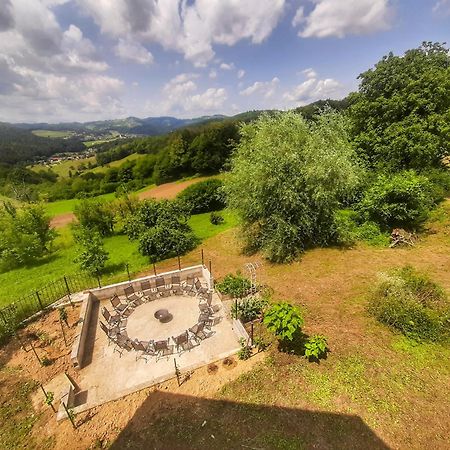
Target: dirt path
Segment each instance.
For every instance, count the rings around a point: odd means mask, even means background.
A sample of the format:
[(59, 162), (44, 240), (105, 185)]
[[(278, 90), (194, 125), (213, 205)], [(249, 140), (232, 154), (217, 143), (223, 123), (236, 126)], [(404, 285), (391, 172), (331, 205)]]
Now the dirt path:
[[(152, 198), (157, 199), (173, 199), (182, 191), (189, 186), (203, 180), (207, 179), (209, 177), (200, 177), (180, 182), (176, 182), (166, 183), (149, 189), (138, 194), (138, 199), (143, 200)], [(51, 220), (51, 226), (55, 228), (61, 228), (66, 226), (75, 220), (75, 215), (71, 212), (54, 216)]]

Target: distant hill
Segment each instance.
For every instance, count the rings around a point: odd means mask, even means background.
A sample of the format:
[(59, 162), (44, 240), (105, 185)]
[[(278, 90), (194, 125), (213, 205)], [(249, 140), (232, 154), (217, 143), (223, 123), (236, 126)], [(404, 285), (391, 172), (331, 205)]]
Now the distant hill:
[[(104, 135), (112, 132), (122, 134), (129, 138), (140, 136), (154, 136), (163, 135), (185, 127), (194, 127), (212, 122), (227, 120), (248, 122), (254, 120), (264, 112), (271, 113), (275, 110), (254, 110), (241, 113), (234, 116), (216, 115), (185, 119), (180, 119), (168, 116), (143, 118), (131, 117), (120, 119), (86, 122), (73, 122), (52, 124), (48, 123), (0, 123), (0, 162), (12, 164), (19, 162), (29, 161), (44, 156), (50, 156), (56, 153), (67, 152), (76, 152), (84, 150), (83, 140), (102, 139)], [(338, 110), (342, 110), (348, 108), (348, 99), (341, 100), (321, 100), (296, 109), (309, 119), (327, 105)], [(58, 138), (57, 132), (66, 132), (68, 137)], [(49, 132), (47, 138), (45, 131)]]
[(46, 123), (25, 123), (11, 124), (15, 127), (28, 130), (40, 130), (65, 131), (103, 133), (110, 131), (115, 131), (120, 133), (144, 135), (160, 135), (187, 126), (209, 122), (222, 120), (227, 117), (223, 115), (216, 115), (212, 116), (205, 116), (189, 119), (180, 119), (173, 117), (150, 117), (141, 119), (136, 117), (130, 117), (123, 119), (118, 119), (80, 123), (76, 122), (52, 124)]
[(81, 141), (74, 139), (69, 139), (47, 138), (37, 136), (29, 130), (18, 128), (10, 124), (4, 123), (0, 123), (0, 163), (4, 163), (13, 164), (18, 162), (29, 161), (36, 157), (47, 156), (63, 152), (78, 152), (86, 148)]

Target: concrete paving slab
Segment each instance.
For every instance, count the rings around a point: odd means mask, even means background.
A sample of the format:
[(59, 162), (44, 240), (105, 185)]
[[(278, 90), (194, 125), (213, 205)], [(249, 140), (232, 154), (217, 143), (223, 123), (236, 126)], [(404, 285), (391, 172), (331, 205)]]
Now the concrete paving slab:
[[(210, 336), (189, 351), (172, 355), (159, 360), (152, 358), (147, 362), (143, 359), (135, 360), (138, 353), (132, 350), (121, 355), (114, 351), (114, 344), (108, 345), (108, 340), (98, 325), (99, 320), (98, 315), (94, 315), (90, 324), (91, 353), (88, 364), (80, 371), (80, 387), (84, 392), (83, 403), (74, 408), (75, 412), (80, 412), (175, 377), (174, 358), (180, 371), (184, 373), (236, 353), (240, 349), (239, 340), (241, 333), (231, 319), (218, 296), (214, 293), (212, 305), (219, 305), (219, 311), (214, 315), (221, 318), (220, 322), (212, 327)], [(196, 324), (199, 316), (199, 298), (186, 296), (173, 296), (163, 298), (138, 306), (128, 319), (127, 332), (130, 338), (144, 340), (160, 340), (177, 335)], [(159, 309), (166, 309), (174, 316), (169, 323), (160, 323), (153, 315)], [(101, 301), (100, 306), (105, 306), (110, 309), (109, 301)]]

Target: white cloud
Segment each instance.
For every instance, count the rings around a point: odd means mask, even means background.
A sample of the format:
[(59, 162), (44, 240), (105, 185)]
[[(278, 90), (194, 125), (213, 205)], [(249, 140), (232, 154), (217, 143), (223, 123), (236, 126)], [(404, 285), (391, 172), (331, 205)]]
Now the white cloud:
[(241, 91), (240, 90), (240, 95), (245, 96), (249, 96), (257, 93), (262, 94), (265, 98), (269, 98), (273, 96), (279, 84), (280, 80), (275, 76), (271, 81), (265, 82), (257, 81), (252, 85)]
[(278, 23), (284, 10), (286, 0), (249, 0), (242, 2), (235, 0), (197, 0), (188, 2), (184, 0), (114, 0), (77, 0), (85, 12), (90, 15), (99, 26), (102, 32), (117, 38), (132, 37), (139, 42), (155, 42), (167, 49), (178, 51), (197, 66), (205, 66), (214, 56), (213, 45), (218, 44), (232, 46), (241, 40), (248, 39), (257, 45), (266, 39)]
[(301, 106), (317, 100), (324, 99), (342, 97), (344, 93), (344, 88), (341, 83), (331, 78), (322, 79), (318, 79), (316, 72), (312, 69), (306, 69), (303, 73), (306, 79), (306, 80), (283, 94), (283, 99), (291, 106)]
[(235, 67), (234, 63), (221, 63), (220, 65), (220, 69), (230, 71), (235, 69)]
[(237, 75), (238, 79), (242, 79), (245, 76), (246, 72), (245, 70), (241, 69), (239, 69)]
[(194, 73), (182, 73), (173, 78), (164, 85), (162, 92), (164, 96), (163, 100), (159, 102), (148, 104), (148, 109), (153, 113), (158, 115), (165, 114), (170, 114), (178, 116), (190, 116), (220, 112), (227, 98), (227, 91), (223, 88), (209, 88), (199, 93), (197, 84), (194, 80), (200, 76)]
[(312, 37), (324, 38), (332, 36), (343, 37), (350, 34), (359, 35), (372, 33), (389, 29), (393, 18), (393, 11), (392, 0), (363, 0), (353, 1), (331, 0), (309, 0), (314, 3), (314, 7), (309, 15), (305, 15), (303, 6), (298, 9), (293, 21), (293, 26), (303, 25), (299, 32), (299, 36), (307, 38)]
[(295, 15), (292, 21), (292, 26), (296, 27), (297, 26), (304, 22), (305, 18), (304, 11), (304, 7), (302, 6), (300, 6), (297, 10)]
[(227, 94), (225, 88), (210, 88), (201, 94), (194, 95), (187, 99), (186, 105), (185, 107), (186, 111), (193, 111), (216, 112), (220, 109), (223, 105), (227, 98)]
[(56, 18), (52, 8), (63, 4), (66, 0), (3, 0), (0, 16), (0, 120), (12, 121), (17, 120), (71, 120), (83, 118), (87, 120), (97, 118), (99, 113), (114, 115), (122, 111), (119, 99), (123, 83), (119, 79), (103, 74), (109, 67), (99, 56), (93, 43), (83, 35), (81, 29), (72, 24), (66, 29), (62, 29)]
[(438, 0), (433, 7), (433, 11), (434, 13), (439, 14), (450, 15), (450, 0)]
[(302, 74), (307, 78), (315, 78), (317, 77), (317, 73), (311, 68), (308, 68), (304, 70), (300, 73)]
[(153, 63), (153, 56), (144, 46), (139, 43), (123, 39), (119, 39), (118, 43), (115, 47), (115, 51), (117, 55), (122, 59), (131, 61), (136, 63), (145, 65)]
[(209, 78), (213, 79), (217, 78), (217, 71), (213, 69), (209, 72)]

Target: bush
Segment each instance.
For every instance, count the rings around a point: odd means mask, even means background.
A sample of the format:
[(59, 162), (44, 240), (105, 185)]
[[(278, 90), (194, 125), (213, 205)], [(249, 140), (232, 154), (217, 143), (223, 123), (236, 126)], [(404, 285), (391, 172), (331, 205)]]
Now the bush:
[(217, 179), (211, 179), (196, 183), (186, 188), (178, 195), (178, 199), (182, 202), (187, 205), (191, 214), (196, 214), (220, 210), (226, 206), (224, 193), (222, 189), (223, 184), (221, 180)]
[(370, 299), (368, 311), (381, 322), (413, 339), (428, 341), (444, 341), (450, 338), (450, 305), (442, 289), (423, 275), (418, 273), (409, 265), (390, 274), (384, 274)]
[(389, 233), (382, 231), (379, 225), (372, 221), (368, 221), (364, 222), (360, 215), (356, 211), (350, 210), (339, 210), (335, 216), (335, 223), (336, 235), (335, 239), (338, 244), (347, 246), (355, 243), (358, 241), (363, 241), (373, 246), (382, 247), (387, 247), (390, 243), (390, 237)]
[(40, 205), (28, 205), (18, 209), (9, 203), (4, 203), (3, 208), (0, 208), (0, 264), (3, 269), (9, 270), (15, 267), (30, 264), (49, 253), (51, 245), (57, 235), (56, 231), (50, 226), (50, 219), (46, 214), (44, 208)]
[(114, 210), (110, 202), (106, 203), (98, 200), (88, 199), (83, 200), (75, 206), (74, 213), (79, 223), (83, 228), (91, 230), (98, 233), (102, 236), (106, 236), (112, 234), (114, 227)]
[(222, 215), (216, 212), (211, 212), (210, 217), (210, 223), (214, 225), (218, 225), (223, 223), (224, 221), (224, 219)]
[(137, 239), (139, 242), (139, 250), (142, 255), (149, 256), (152, 262), (175, 256), (181, 255), (191, 250), (196, 246), (198, 241), (187, 222), (189, 217), (186, 207), (179, 202), (148, 200), (141, 203), (135, 212), (129, 214), (125, 221), (124, 228), (125, 232), (131, 240)]
[(237, 302), (233, 303), (231, 310), (233, 317), (239, 319), (244, 322), (249, 322), (258, 318), (261, 314), (263, 309), (267, 304), (267, 300), (260, 297), (253, 296), (244, 299)]
[(406, 171), (390, 176), (380, 175), (375, 182), (366, 192), (358, 207), (366, 221), (373, 221), (386, 228), (399, 227), (410, 228), (421, 224), (428, 216), (430, 209), (434, 203), (432, 196), (433, 186), (425, 176), (419, 175), (413, 171)]
[(241, 298), (245, 296), (248, 292), (251, 286), (251, 281), (239, 274), (235, 275), (231, 274), (227, 274), (223, 280), (217, 283), (215, 287), (220, 293), (231, 296), (233, 298)]
[(281, 302), (272, 305), (265, 313), (264, 318), (264, 322), (269, 330), (273, 332), (280, 341), (293, 341), (295, 337), (299, 335), (304, 322), (301, 312), (297, 307), (285, 302)]
[(104, 269), (106, 261), (108, 260), (109, 256), (108, 252), (104, 248), (103, 240), (99, 232), (79, 227), (75, 229), (74, 236), (80, 250), (75, 262), (79, 263), (81, 270), (85, 271), (93, 275), (98, 274)]
[(329, 351), (327, 343), (327, 339), (321, 335), (314, 335), (309, 337), (305, 343), (304, 348), (305, 346), (305, 357), (311, 360), (318, 360), (326, 356), (327, 352)]
[(241, 347), (237, 353), (238, 359), (242, 360), (246, 360), (250, 358), (252, 354), (252, 350), (250, 346), (248, 345), (247, 344), (244, 338), (241, 338), (240, 341), (240, 345)]
[(171, 227), (167, 227), (163, 225), (158, 225), (145, 231), (139, 237), (139, 245), (138, 247), (141, 254), (149, 257), (152, 262), (154, 262), (184, 254), (193, 249), (197, 244), (197, 239), (191, 231), (183, 229)]

